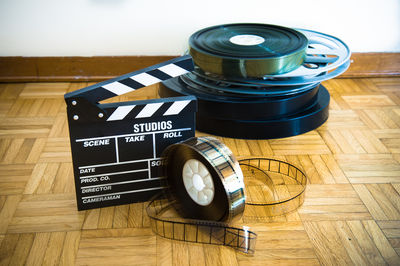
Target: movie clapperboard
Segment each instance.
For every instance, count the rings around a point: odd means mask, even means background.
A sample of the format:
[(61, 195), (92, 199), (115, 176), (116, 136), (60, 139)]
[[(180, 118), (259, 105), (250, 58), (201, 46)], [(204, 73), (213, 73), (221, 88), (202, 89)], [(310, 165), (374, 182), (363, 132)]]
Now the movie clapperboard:
[(109, 80), (66, 94), (65, 98), (67, 109), (75, 182), (78, 211), (87, 209), (146, 201), (162, 190), (161, 180), (163, 177), (161, 155), (164, 149), (171, 144), (185, 140), (195, 135), (195, 113), (197, 109), (197, 102), (195, 97), (191, 96), (113, 103), (99, 104), (100, 101), (166, 80), (184, 74), (193, 70), (193, 62), (191, 56), (184, 56)]

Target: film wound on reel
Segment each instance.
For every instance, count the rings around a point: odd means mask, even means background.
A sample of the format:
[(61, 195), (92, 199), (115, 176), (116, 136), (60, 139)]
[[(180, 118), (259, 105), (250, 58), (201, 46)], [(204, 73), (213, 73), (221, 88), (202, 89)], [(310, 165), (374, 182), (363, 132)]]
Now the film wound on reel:
[(320, 83), (338, 76), (347, 70), (350, 64), (351, 51), (347, 45), (337, 37), (311, 30), (281, 27), (276, 25), (248, 23), (239, 23), (213, 26), (195, 32), (189, 39), (189, 53), (192, 57), (195, 67), (193, 71), (179, 77), (162, 82), (158, 94), (163, 97), (194, 95), (198, 98), (199, 107), (196, 116), (196, 130), (220, 136), (247, 139), (267, 139), (287, 137), (304, 133), (316, 129), (328, 119), (330, 96), (328, 90)]
[[(189, 39), (189, 52), (196, 66), (194, 73), (202, 73), (212, 79), (229, 83), (237, 83), (262, 86), (292, 86), (309, 84), (321, 82), (335, 77), (346, 71), (350, 64), (351, 51), (343, 41), (336, 37), (327, 34), (305, 29), (293, 29), (275, 25), (263, 24), (240, 23), (215, 26), (196, 31)], [(261, 38), (264, 42), (258, 42)]]
[(255, 246), (257, 235), (246, 226), (230, 226), (230, 222), (239, 221), (243, 214), (252, 217), (255, 212), (264, 217), (282, 215), (295, 210), (303, 203), (307, 176), (297, 167), (285, 162), (273, 159), (261, 158), (250, 158), (237, 161), (230, 150), (220, 141), (211, 137), (197, 137), (172, 145), (166, 149), (164, 156), (166, 179), (166, 194), (160, 194), (150, 202), (146, 209), (149, 216), (152, 229), (157, 235), (170, 239), (189, 242), (229, 246), (243, 253), (251, 254), (255, 253)]
[(196, 64), (205, 71), (229, 77), (229, 76), (246, 78), (251, 77), (255, 78), (263, 76), (267, 74), (278, 74), (290, 72), (300, 66), (305, 60), (308, 41), (306, 37), (301, 33), (293, 29), (275, 25), (248, 23), (239, 23), (237, 24), (229, 24), (209, 27), (196, 32), (189, 38), (189, 52)]

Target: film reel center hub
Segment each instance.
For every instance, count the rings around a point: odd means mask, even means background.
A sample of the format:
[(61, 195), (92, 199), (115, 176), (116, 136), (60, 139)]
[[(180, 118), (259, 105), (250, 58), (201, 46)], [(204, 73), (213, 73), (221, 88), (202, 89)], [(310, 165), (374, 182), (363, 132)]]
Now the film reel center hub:
[(205, 165), (198, 160), (194, 159), (189, 159), (184, 165), (182, 171), (182, 175), (184, 186), (187, 192), (193, 201), (200, 205), (204, 206), (209, 205), (212, 201), (214, 197), (215, 193), (214, 188), (214, 183), (211, 177), (210, 173)]
[(205, 132), (220, 136), (247, 139), (263, 139), (289, 137), (310, 131), (322, 125), (328, 119), (330, 95), (321, 82), (340, 75), (350, 66), (350, 51), (346, 44), (336, 37), (314, 31), (301, 29), (293, 29), (275, 25), (248, 23), (240, 23), (214, 26), (199, 30), (189, 37), (189, 53), (192, 57), (195, 65), (194, 71), (166, 81), (161, 84), (159, 91), (161, 97), (192, 95), (198, 98), (198, 111), (196, 115), (196, 129)]

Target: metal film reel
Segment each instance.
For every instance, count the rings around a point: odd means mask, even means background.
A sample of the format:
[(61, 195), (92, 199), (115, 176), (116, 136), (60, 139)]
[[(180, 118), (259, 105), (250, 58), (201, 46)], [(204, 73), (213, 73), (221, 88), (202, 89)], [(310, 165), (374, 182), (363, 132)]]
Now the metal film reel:
[(296, 29), (307, 37), (309, 41), (309, 45), (307, 49), (307, 56), (304, 63), (293, 71), (281, 74), (271, 75), (264, 75), (262, 79), (245, 79), (235, 78), (234, 81), (261, 86), (292, 86), (310, 84), (327, 80), (338, 76), (346, 71), (350, 65), (350, 60), (351, 52), (348, 46), (342, 41), (336, 37), (314, 31), (301, 29)]
[[(349, 47), (341, 40), (333, 36), (314, 31), (302, 29), (296, 29), (306, 36), (309, 42), (309, 45), (306, 51), (307, 56), (303, 65), (292, 71), (287, 73), (274, 75), (265, 75), (263, 79), (270, 77), (277, 78), (301, 77), (306, 76), (315, 75), (335, 69), (349, 61), (351, 54)], [(307, 63), (317, 64), (321, 67), (313, 68), (306, 67)]]
[[(350, 64), (350, 50), (344, 42), (333, 36), (311, 30), (282, 28), (278, 26), (263, 24), (241, 24), (221, 25), (207, 28), (194, 33), (189, 40), (190, 52), (196, 65), (194, 71), (175, 80), (162, 83), (159, 92), (160, 96), (167, 97), (182, 95), (195, 95), (200, 100), (196, 120), (197, 130), (221, 136), (238, 138), (255, 139), (281, 138), (301, 134), (319, 127), (328, 119), (330, 97), (328, 92), (320, 83), (337, 76), (346, 71)], [(286, 41), (289, 45), (285, 49), (281, 47)], [(306, 96), (315, 91), (312, 98)], [(300, 55), (304, 50), (304, 58)], [(284, 67), (287, 63), (289, 68)]]

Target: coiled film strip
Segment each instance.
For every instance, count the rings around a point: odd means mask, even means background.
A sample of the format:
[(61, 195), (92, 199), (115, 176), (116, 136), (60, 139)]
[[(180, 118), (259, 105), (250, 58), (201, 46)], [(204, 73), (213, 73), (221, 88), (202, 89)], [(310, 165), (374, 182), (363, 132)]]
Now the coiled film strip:
[[(167, 196), (160, 194), (147, 205), (147, 213), (149, 217), (152, 230), (158, 235), (169, 239), (189, 242), (229, 246), (239, 251), (249, 254), (254, 254), (257, 235), (246, 226), (240, 227), (233, 227), (229, 225), (232, 221), (237, 221), (244, 214), (249, 217), (265, 217), (283, 215), (296, 209), (303, 203), (307, 177), (299, 168), (288, 163), (279, 160), (263, 158), (248, 158), (237, 161), (230, 150), (220, 141), (211, 137), (198, 137), (172, 145), (164, 153), (166, 181), (169, 188), (165, 191)], [(200, 194), (213, 187), (213, 195), (208, 195), (210, 200), (202, 199)], [(190, 168), (189, 175), (192, 181), (191, 186), (187, 185), (188, 164)], [(203, 187), (196, 185), (196, 177), (204, 181)], [(211, 186), (208, 177), (213, 178)], [(198, 161), (197, 166), (193, 165), (193, 161)], [(245, 189), (246, 182), (246, 189), (247, 201), (244, 193)], [(207, 169), (202, 169), (202, 164)]]
[(265, 158), (246, 158), (239, 161), (242, 170), (245, 177), (245, 182), (247, 195), (246, 204), (246, 217), (256, 218), (255, 219), (273, 216), (277, 216), (289, 213), (295, 210), (304, 203), (305, 191), (307, 183), (307, 178), (303, 171), (290, 163), (275, 159)]

